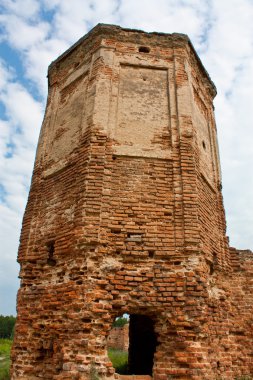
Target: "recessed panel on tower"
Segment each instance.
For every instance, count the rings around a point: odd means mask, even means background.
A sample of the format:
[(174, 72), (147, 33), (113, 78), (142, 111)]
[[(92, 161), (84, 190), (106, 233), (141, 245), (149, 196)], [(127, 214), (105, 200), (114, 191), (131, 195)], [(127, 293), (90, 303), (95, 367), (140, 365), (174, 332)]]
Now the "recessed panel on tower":
[(121, 65), (120, 72), (119, 92), (117, 125), (115, 133), (116, 147), (117, 153), (127, 155), (166, 158), (170, 158), (170, 132), (169, 113), (168, 90), (168, 77), (167, 70), (139, 66)]
[(85, 100), (87, 85), (87, 75), (83, 74), (78, 77), (71, 80), (72, 78), (61, 85), (58, 95), (58, 101), (54, 123), (52, 123), (51, 140), (49, 144), (49, 154), (53, 155), (55, 161), (66, 158), (66, 154), (70, 153), (78, 145), (81, 133), (81, 123), (84, 118)]

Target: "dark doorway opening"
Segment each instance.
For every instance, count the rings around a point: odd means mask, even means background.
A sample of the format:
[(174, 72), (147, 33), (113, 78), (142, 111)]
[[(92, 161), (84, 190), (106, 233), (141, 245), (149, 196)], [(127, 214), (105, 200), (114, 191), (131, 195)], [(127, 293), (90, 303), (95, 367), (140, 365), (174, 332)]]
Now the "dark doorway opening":
[(129, 333), (129, 345), (128, 368), (129, 374), (144, 375), (152, 375), (153, 366), (154, 360), (154, 354), (156, 350), (157, 340), (156, 335), (154, 331), (154, 322), (148, 316), (136, 314), (130, 314)]
[(156, 350), (157, 340), (154, 330), (154, 322), (150, 317), (139, 314), (124, 314), (124, 316), (118, 317), (115, 320), (107, 340), (108, 355), (115, 369), (116, 373), (128, 375), (152, 375), (154, 360), (154, 354)]

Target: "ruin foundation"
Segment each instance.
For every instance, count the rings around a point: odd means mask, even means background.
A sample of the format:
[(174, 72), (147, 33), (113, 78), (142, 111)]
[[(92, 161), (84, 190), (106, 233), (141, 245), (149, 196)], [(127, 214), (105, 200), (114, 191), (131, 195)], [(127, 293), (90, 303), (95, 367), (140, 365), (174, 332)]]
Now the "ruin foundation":
[(253, 310), (252, 306), (253, 268), (252, 252), (229, 249), (221, 190), (221, 182), (213, 100), (216, 90), (187, 36), (180, 34), (149, 33), (100, 24), (49, 66), (49, 90), (47, 106), (39, 141), (28, 203), (24, 217), (18, 259), (21, 266), (21, 284), (18, 296), (18, 314), (12, 356), (12, 380), (112, 379), (118, 377), (107, 355), (107, 337), (117, 316), (128, 313), (143, 330), (130, 327), (131, 368), (143, 365), (136, 335), (146, 337), (146, 346), (153, 347), (155, 353), (148, 363), (154, 380), (183, 379), (207, 380), (226, 379), (253, 374)]

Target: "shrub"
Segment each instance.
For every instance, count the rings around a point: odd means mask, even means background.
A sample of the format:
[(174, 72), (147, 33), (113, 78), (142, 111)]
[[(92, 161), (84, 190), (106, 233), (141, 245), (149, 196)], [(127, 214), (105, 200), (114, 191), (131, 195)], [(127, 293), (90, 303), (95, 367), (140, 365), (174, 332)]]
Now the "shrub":
[(120, 374), (127, 374), (128, 372), (128, 352), (115, 349), (109, 349), (108, 352), (109, 359), (110, 359), (116, 372)]
[(0, 364), (0, 380), (9, 380), (10, 378), (9, 372), (10, 360), (10, 351), (12, 343), (12, 341), (8, 339), (0, 339), (0, 359), (1, 357)]
[(123, 317), (119, 317), (114, 320), (116, 321), (114, 321), (112, 326), (115, 327), (122, 327), (129, 322), (127, 318)]

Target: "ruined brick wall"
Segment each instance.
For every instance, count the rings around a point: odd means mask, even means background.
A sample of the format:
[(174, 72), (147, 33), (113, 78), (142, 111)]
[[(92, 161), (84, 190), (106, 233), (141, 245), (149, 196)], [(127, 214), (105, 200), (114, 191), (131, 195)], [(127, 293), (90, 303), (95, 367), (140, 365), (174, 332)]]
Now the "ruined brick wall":
[(252, 277), (253, 275), (253, 253), (249, 250), (241, 251), (230, 247), (231, 261), (233, 269), (231, 273), (215, 270), (208, 282), (208, 302), (206, 332), (209, 342), (207, 353), (211, 364), (217, 371), (222, 378), (233, 378), (243, 376), (248, 376), (253, 374), (252, 352), (252, 321), (253, 299), (252, 295), (253, 285)]
[[(222, 375), (223, 379), (231, 380), (237, 375), (252, 373), (251, 295), (248, 286), (252, 272), (242, 263), (238, 272), (225, 235), (225, 218), (222, 200), (217, 141), (212, 102), (216, 93), (215, 88), (198, 58), (187, 36), (179, 34), (150, 34), (111, 26), (99, 25), (49, 67), (49, 91), (47, 107), (39, 141), (29, 199), (24, 217), (18, 259), (21, 266), (21, 285), (18, 295), (18, 314), (12, 356), (12, 379), (26, 380), (45, 379), (90, 379), (96, 373), (101, 378), (114, 378), (114, 370), (107, 354), (107, 338), (115, 318), (125, 313), (149, 317), (154, 327), (157, 344), (153, 362), (153, 377), (157, 380), (164, 380), (171, 376), (178, 379), (213, 380)], [(239, 314), (243, 315), (242, 322), (245, 339), (238, 333), (240, 322)], [(244, 352), (244, 360), (240, 359), (240, 352)]]
[(129, 325), (128, 323), (121, 327), (116, 327), (112, 328), (108, 336), (107, 341), (107, 347), (110, 348), (117, 349), (125, 351), (128, 351), (129, 343)]

